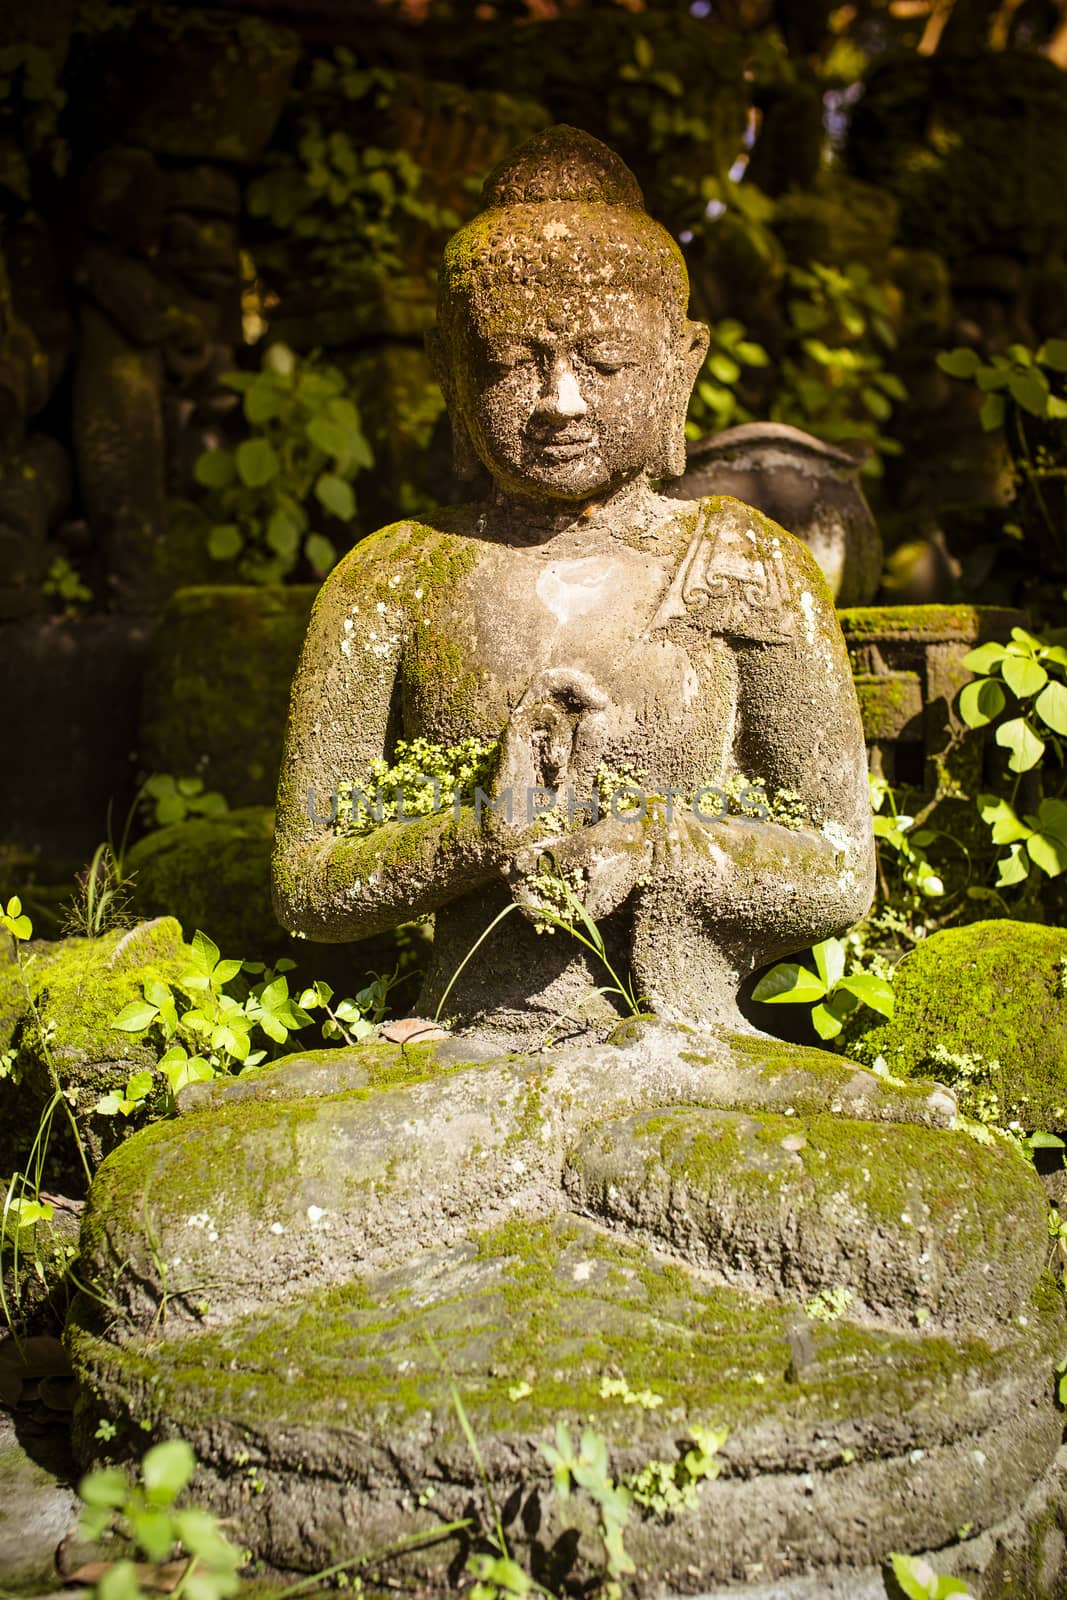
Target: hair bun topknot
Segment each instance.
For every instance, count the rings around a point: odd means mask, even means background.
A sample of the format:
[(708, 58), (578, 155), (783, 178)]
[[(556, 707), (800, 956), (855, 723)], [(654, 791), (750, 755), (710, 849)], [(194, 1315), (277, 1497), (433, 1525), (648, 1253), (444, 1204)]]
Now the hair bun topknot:
[(485, 181), (482, 197), (485, 208), (526, 203), (559, 202), (596, 203), (644, 209), (643, 194), (635, 177), (623, 161), (604, 144), (583, 130), (559, 123), (533, 136), (494, 170)]

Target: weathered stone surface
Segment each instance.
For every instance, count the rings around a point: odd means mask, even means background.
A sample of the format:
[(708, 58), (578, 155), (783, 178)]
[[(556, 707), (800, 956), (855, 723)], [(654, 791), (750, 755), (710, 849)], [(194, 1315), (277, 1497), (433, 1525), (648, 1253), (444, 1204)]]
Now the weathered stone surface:
[[(891, 781), (933, 791), (936, 779), (934, 761), (945, 754), (951, 728), (957, 725), (952, 709), (958, 691), (973, 675), (962, 663), (968, 652), (982, 642), (1008, 637), (1012, 627), (1026, 624), (1025, 614), (1008, 608), (960, 605), (893, 605), (844, 608), (838, 613), (859, 697), (865, 735), (879, 770)], [(980, 779), (983, 739), (972, 735), (946, 757), (949, 771), (965, 789), (973, 789)]]
[(20, 1442), (15, 1420), (0, 1409), (0, 1579), (6, 1592), (37, 1595), (58, 1589), (62, 1581), (56, 1567), (55, 1552), (60, 1540), (72, 1532), (76, 1524), (79, 1502), (70, 1481), (73, 1464), (54, 1439)]
[[(198, 1091), (192, 1113), (114, 1152), (98, 1176), (83, 1237), (84, 1265), (109, 1305), (105, 1324), (85, 1301), (71, 1343), (86, 1388), (79, 1426), (84, 1448), (97, 1408), (161, 1437), (180, 1423), (206, 1464), (202, 1491), (242, 1521), (243, 1534), (274, 1563), (308, 1568), (410, 1533), (432, 1520), (415, 1502), (432, 1487), (434, 1518), (456, 1513), (479, 1480), (447, 1388), (455, 1378), (498, 1495), (539, 1505), (539, 1543), (549, 1549), (562, 1531), (536, 1446), (559, 1417), (594, 1421), (609, 1439), (616, 1472), (673, 1456), (689, 1422), (729, 1426), (729, 1476), (702, 1492), (698, 1511), (674, 1523), (638, 1523), (631, 1542), (639, 1561), (665, 1585), (740, 1579), (771, 1550), (774, 1571), (881, 1559), (889, 1549), (938, 1545), (966, 1521), (996, 1523), (1045, 1471), (1060, 1437), (1046, 1371), (1064, 1334), (1058, 1295), (1046, 1279), (1043, 1195), (1033, 1170), (1008, 1147), (988, 1149), (944, 1128), (948, 1097), (885, 1083), (840, 1060), (759, 1040), (712, 1041), (645, 1025), (634, 1042), (522, 1061), (461, 1064), (464, 1043), (342, 1052), (343, 1073), (328, 1073), (324, 1051)], [(604, 1376), (663, 1395), (663, 1407), (645, 1412), (599, 1393)], [(824, 1324), (807, 1309), (822, 1290), (852, 1288), (844, 1315)], [(227, 1461), (245, 1460), (265, 1487), (249, 1515)], [(700, 1104), (732, 1099), (793, 1112), (699, 1110)], [(445, 1354), (447, 1373), (425, 1356), (427, 1331)], [(164, 1261), (167, 1339), (158, 1340)], [(420, 1564), (439, 1575), (446, 1558), (434, 1552)], [(149, 1205), (152, 1247), (140, 1235)]]

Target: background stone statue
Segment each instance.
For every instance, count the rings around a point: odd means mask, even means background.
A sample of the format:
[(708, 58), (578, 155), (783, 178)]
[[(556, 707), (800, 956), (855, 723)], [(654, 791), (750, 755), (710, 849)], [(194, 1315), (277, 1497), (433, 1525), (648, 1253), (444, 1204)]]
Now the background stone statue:
[[(874, 880), (862, 730), (843, 643), (823, 577), (807, 550), (756, 510), (724, 497), (682, 503), (659, 496), (653, 483), (684, 468), (684, 416), (708, 333), (687, 319), (688, 282), (678, 246), (646, 213), (629, 169), (590, 136), (559, 126), (533, 138), (486, 185), (485, 210), (449, 243), (441, 273), (435, 358), (451, 412), (460, 472), (484, 463), (494, 482), (489, 501), (385, 529), (358, 545), (326, 583), (315, 610), (294, 691), (280, 796), (275, 879), (279, 920), (313, 939), (353, 940), (429, 910), (436, 913), (434, 958), (423, 1001), (431, 1013), (469, 948), (513, 895), (534, 920), (508, 920), (494, 935), (490, 961), (472, 962), (449, 995), (450, 1016), (532, 1045), (603, 980), (576, 945), (535, 932), (545, 846), (603, 927), (611, 950), (659, 1014), (738, 1023), (734, 997), (744, 975), (776, 956), (845, 929), (867, 910)], [(339, 837), (307, 804), (347, 780), (359, 787), (398, 737), (449, 746), (470, 738), (501, 743), (492, 806), (386, 825), (358, 839)], [(674, 797), (635, 816), (594, 816), (585, 804), (602, 772), (639, 774), (643, 792)], [(704, 785), (737, 792), (762, 784), (771, 814), (702, 821), (689, 802)], [(538, 787), (572, 795), (570, 826), (558, 834), (531, 816), (526, 797)]]

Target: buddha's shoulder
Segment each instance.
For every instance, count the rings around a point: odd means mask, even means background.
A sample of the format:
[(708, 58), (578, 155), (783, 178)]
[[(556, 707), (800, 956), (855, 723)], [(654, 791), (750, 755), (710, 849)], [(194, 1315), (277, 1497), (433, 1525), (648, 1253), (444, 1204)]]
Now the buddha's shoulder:
[(761, 565), (773, 564), (791, 584), (821, 595), (827, 583), (817, 561), (807, 545), (761, 510), (732, 496), (714, 495), (685, 503), (690, 513), (688, 520), (690, 543), (695, 537), (714, 549), (721, 561), (729, 563), (730, 558), (753, 561)]
[(486, 549), (485, 539), (480, 537), (476, 517), (470, 507), (437, 509), (420, 518), (405, 518), (380, 528), (356, 543), (328, 577), (325, 587), (354, 594), (360, 592), (386, 599), (389, 595), (378, 591), (408, 590), (413, 582), (422, 588), (428, 583), (438, 589), (476, 565)]

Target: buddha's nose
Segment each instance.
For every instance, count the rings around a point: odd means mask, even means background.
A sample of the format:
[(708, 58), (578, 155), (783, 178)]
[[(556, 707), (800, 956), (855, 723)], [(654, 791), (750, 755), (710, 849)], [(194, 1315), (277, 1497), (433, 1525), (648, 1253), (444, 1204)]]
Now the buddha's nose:
[(539, 416), (547, 421), (561, 423), (583, 417), (587, 411), (587, 406), (579, 388), (575, 374), (569, 362), (564, 359), (557, 359), (550, 370), (545, 388), (537, 408)]

